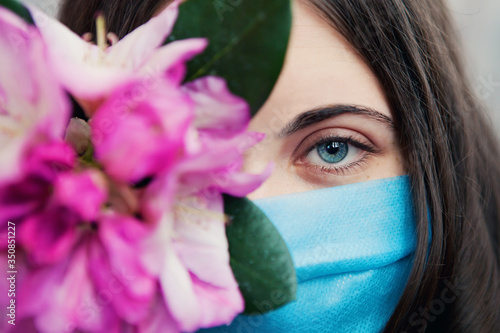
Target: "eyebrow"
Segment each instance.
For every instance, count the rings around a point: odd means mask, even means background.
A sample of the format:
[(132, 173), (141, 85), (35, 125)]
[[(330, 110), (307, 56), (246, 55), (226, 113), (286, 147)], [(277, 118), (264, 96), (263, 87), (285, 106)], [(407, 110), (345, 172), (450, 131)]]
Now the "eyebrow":
[(331, 105), (329, 106), (321, 107), (307, 111), (299, 115), (284, 127), (279, 133), (279, 137), (283, 138), (291, 135), (305, 128), (331, 118), (339, 116), (343, 114), (353, 114), (365, 116), (385, 124), (391, 129), (396, 128), (391, 118), (376, 110), (370, 108), (352, 105)]

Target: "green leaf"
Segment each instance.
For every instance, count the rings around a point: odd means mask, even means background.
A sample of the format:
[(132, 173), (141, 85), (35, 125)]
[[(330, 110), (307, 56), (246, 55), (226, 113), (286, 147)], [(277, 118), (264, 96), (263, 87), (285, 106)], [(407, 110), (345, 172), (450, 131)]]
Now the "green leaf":
[(291, 15), (290, 0), (189, 0), (180, 6), (180, 14), (173, 31), (167, 42), (194, 37), (207, 37), (210, 43), (205, 52), (194, 59), (188, 64), (187, 81), (206, 75), (215, 75), (225, 78), (231, 91), (247, 100), (251, 107), (253, 116), (267, 100), (282, 68), (288, 42), (291, 24)]
[(22, 4), (15, 0), (0, 0), (0, 6), (4, 7), (10, 10), (22, 18), (28, 23), (30, 24), (34, 24), (34, 22), (28, 9), (22, 5)]
[(224, 196), (225, 213), (230, 216), (232, 221), (226, 228), (226, 233), (229, 241), (230, 263), (235, 276), (245, 301), (245, 314), (262, 314), (268, 311), (276, 309), (289, 302), (295, 300), (297, 287), (296, 274), (290, 254), (280, 234), (263, 212), (248, 199), (235, 198), (230, 196)]

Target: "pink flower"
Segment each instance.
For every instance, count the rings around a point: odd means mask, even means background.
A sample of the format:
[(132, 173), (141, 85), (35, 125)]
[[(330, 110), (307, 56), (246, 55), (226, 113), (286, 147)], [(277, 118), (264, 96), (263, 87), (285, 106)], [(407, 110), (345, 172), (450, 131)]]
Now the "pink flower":
[[(19, 280), (19, 319), (45, 333), (66, 331), (117, 332), (126, 327), (142, 332), (188, 332), (229, 323), (243, 310), (244, 302), (230, 266), (222, 194), (244, 196), (256, 189), (270, 173), (270, 168), (259, 175), (245, 174), (242, 170), (244, 152), (263, 138), (260, 134), (245, 132), (250, 118), (247, 102), (229, 92), (224, 80), (214, 77), (206, 77), (182, 86), (186, 62), (205, 47), (207, 41), (200, 39), (185, 40), (159, 47), (170, 32), (176, 19), (178, 0), (174, 5), (108, 49), (88, 44), (58, 23), (33, 10), (33, 15), (50, 49), (48, 61), (39, 33), (0, 7), (0, 45), (5, 52), (0, 53), (0, 66), (4, 66), (8, 75), (0, 77), (0, 115), (2, 122), (0, 141), (0, 162), (7, 164), (0, 172), (0, 219), (16, 221), (19, 264), (23, 272)], [(96, 107), (88, 124), (74, 119), (67, 130), (69, 114), (64, 94), (52, 77), (51, 69), (66, 88), (79, 100)], [(20, 55), (6, 37), (8, 33), (20, 36)], [(14, 84), (19, 76), (21, 84)], [(5, 294), (0, 299), (3, 307)]]
[(85, 224), (89, 228), (97, 220), (102, 206), (107, 198), (105, 185), (97, 171), (91, 170), (80, 173), (66, 173), (59, 176), (54, 183), (50, 194), (40, 210), (31, 214), (18, 225), (19, 234), (18, 241), (23, 247), (30, 261), (39, 265), (54, 264), (66, 258), (78, 240), (79, 236), (78, 230)]
[[(58, 83), (52, 78), (51, 69), (47, 65), (46, 48), (39, 34), (35, 28), (26, 24), (23, 20), (4, 8), (0, 7), (0, 68), (1, 74), (0, 79), (0, 232), (3, 241), (6, 234), (7, 221), (22, 221), (29, 214), (40, 209), (43, 205), (53, 183), (59, 174), (73, 168), (75, 161), (73, 152), (62, 140), (69, 117), (69, 105), (64, 92)], [(8, 243), (2, 242), (1, 248)]]
[(38, 331), (46, 333), (80, 330), (94, 332), (119, 332), (122, 322), (133, 325), (148, 315), (154, 300), (156, 285), (155, 279), (146, 272), (139, 261), (140, 255), (140, 243), (148, 231), (143, 225), (134, 219), (110, 213), (102, 216), (96, 229), (80, 230), (78, 244), (67, 258), (52, 266), (33, 267), (19, 287), (19, 305), (18, 312), (21, 318), (33, 318)]
[(38, 143), (47, 143), (62, 138), (70, 115), (69, 105), (65, 93), (51, 74), (51, 68), (47, 66), (47, 59), (45, 46), (37, 30), (33, 27), (28, 25), (20, 18), (5, 8), (0, 7), (0, 70), (1, 74), (0, 79), (0, 185), (7, 180), (22, 176), (22, 168), (21, 164), (28, 150)]
[(135, 183), (169, 169), (176, 162), (182, 151), (188, 126), (191, 121), (193, 113), (193, 104), (186, 93), (181, 91), (176, 83), (165, 77), (158, 79), (158, 84), (153, 87), (145, 88), (139, 83), (133, 82), (115, 91), (103, 105), (99, 108), (90, 122), (96, 158), (104, 167), (105, 171), (116, 180)]
[(246, 132), (250, 116), (248, 106), (244, 100), (233, 95), (229, 91), (224, 80), (216, 77), (205, 77), (185, 85), (184, 89), (196, 103), (196, 115), (194, 123), (197, 135), (191, 137), (189, 157), (184, 160), (179, 167), (182, 172), (181, 179), (184, 190), (195, 192), (200, 190), (225, 193), (239, 197), (243, 197), (257, 189), (270, 174), (271, 166), (260, 174), (256, 175), (248, 174), (240, 171), (243, 165), (243, 156), (244, 152), (259, 142), (265, 137), (262, 133)]
[(75, 159), (73, 151), (63, 142), (40, 143), (32, 147), (27, 147), (25, 152), (21, 157), (20, 166), (17, 172), (20, 175), (0, 183), (0, 225), (2, 228), (8, 223), (6, 221), (19, 222), (25, 219), (28, 215), (38, 211), (43, 207), (50, 193), (53, 184), (59, 176), (59, 174), (72, 169), (75, 163)]
[(199, 131), (208, 131), (213, 135), (229, 137), (245, 131), (250, 119), (250, 113), (249, 108), (245, 100), (232, 94), (227, 87), (225, 80), (217, 77), (208, 76), (188, 83), (183, 86), (183, 90), (187, 92), (191, 98), (196, 104), (196, 116), (194, 126)]
[(187, 59), (200, 52), (206, 47), (207, 43), (206, 39), (197, 38), (173, 42), (162, 46), (166, 38), (171, 32), (178, 14), (178, 6), (180, 1), (176, 0), (159, 15), (137, 29), (115, 44), (108, 48), (88, 43), (57, 21), (50, 18), (35, 8), (30, 9), (35, 21), (50, 49), (51, 61), (55, 70), (55, 74), (72, 95), (81, 100), (88, 102), (101, 100), (119, 86), (131, 80), (142, 79), (144, 84), (148, 84), (160, 73), (171, 73), (171, 77), (184, 77), (182, 66)]
[[(33, 319), (37, 330), (44, 333), (79, 330), (95, 332), (107, 332), (118, 331), (122, 323), (136, 325), (150, 313), (156, 291), (156, 278), (145, 269), (142, 263), (143, 240), (150, 234), (151, 230), (138, 220), (101, 209), (95, 209), (102, 205), (104, 194), (96, 185), (91, 174), (80, 174), (61, 181), (57, 196), (64, 195), (64, 199), (54, 201), (67, 207), (48, 207), (43, 215), (34, 217), (34, 221), (24, 222), (19, 230), (20, 238), (28, 260), (18, 269), (27, 272), (18, 285), (19, 319)], [(86, 193), (82, 202), (74, 192)], [(58, 214), (63, 212), (62, 208), (66, 208), (66, 214)], [(89, 207), (88, 211), (83, 211), (84, 206)]]
[[(121, 323), (136, 324), (149, 314), (156, 290), (156, 278), (147, 272), (142, 263), (142, 243), (151, 231), (145, 224), (131, 217), (121, 215), (103, 207), (109, 198), (106, 182), (99, 171), (90, 169), (80, 172), (68, 171), (57, 174), (51, 183), (40, 186), (44, 191), (44, 201), (38, 196), (33, 201), (36, 205), (16, 223), (17, 239), (16, 237), (17, 257), (25, 256), (26, 260), (17, 262), (17, 269), (24, 274), (18, 281), (18, 319), (32, 320), (38, 332), (58, 332), (76, 329), (98, 332), (118, 331)], [(6, 304), (5, 294), (1, 294), (1, 304)], [(48, 148), (37, 153), (50, 152)], [(17, 186), (21, 193), (22, 188)]]
[[(146, 208), (147, 213), (153, 211), (160, 217), (160, 222), (148, 243), (152, 248), (145, 261), (152, 273), (158, 275), (165, 309), (156, 308), (156, 314), (141, 324), (148, 328), (151, 320), (157, 329), (175, 332), (183, 331), (192, 332), (198, 329), (228, 324), (244, 309), (244, 302), (229, 264), (228, 244), (225, 232), (226, 218), (224, 214), (222, 193), (244, 196), (258, 187), (269, 174), (270, 168), (259, 175), (251, 175), (241, 172), (243, 152), (261, 139), (262, 135), (245, 133), (249, 118), (249, 108), (243, 100), (231, 94), (223, 80), (215, 77), (207, 77), (188, 84), (182, 88), (194, 101), (196, 116), (188, 132), (185, 155), (167, 175), (160, 175), (145, 190), (146, 205), (157, 204)], [(175, 193), (173, 208), (161, 210), (160, 199), (167, 193)], [(178, 179), (177, 184), (171, 184), (172, 174)], [(176, 329), (172, 330), (172, 323), (176, 324)]]
[(150, 272), (158, 276), (160, 282), (161, 294), (166, 310), (161, 316), (165, 317), (166, 323), (175, 323), (175, 332), (193, 332), (200, 328), (211, 327), (230, 323), (236, 315), (242, 312), (244, 308), (243, 300), (229, 264), (229, 257), (227, 241), (225, 233), (225, 217), (223, 213), (222, 200), (194, 196), (190, 198), (181, 198), (176, 201), (175, 211), (170, 214), (164, 216), (148, 243), (152, 248), (146, 261), (148, 265)]
[[(49, 178), (50, 194), (46, 193), (46, 201), (19, 224), (19, 241), (26, 255), (28, 272), (19, 288), (30, 292), (22, 292), (19, 298), (23, 304), (19, 311), (20, 318), (31, 318), (38, 331), (56, 332), (70, 328), (98, 332), (110, 332), (128, 325), (145, 332), (152, 332), (157, 329), (172, 332), (190, 331), (230, 323), (243, 309), (244, 303), (230, 266), (222, 194), (245, 195), (260, 185), (267, 175), (249, 175), (241, 172), (242, 153), (260, 139), (260, 135), (246, 133), (248, 107), (243, 100), (230, 94), (224, 82), (217, 78), (205, 78), (181, 87), (164, 78), (156, 88), (147, 92), (142, 99), (134, 99), (132, 93), (138, 86), (134, 83), (121, 87), (99, 108), (90, 124), (96, 157), (111, 177), (106, 183), (98, 170), (72, 171), (73, 165)], [(130, 192), (123, 185), (140, 179), (151, 176), (151, 182), (138, 192), (140, 215), (157, 217), (143, 221), (118, 213), (108, 189), (118, 185), (120, 196)], [(112, 204), (106, 209), (104, 203)]]
[[(75, 172), (76, 155), (71, 147), (63, 141), (70, 111), (64, 91), (53, 77), (46, 50), (38, 31), (4, 8), (0, 7), (0, 106), (0, 236), (2, 250), (7, 244), (7, 221), (16, 222), (16, 262), (19, 272), (17, 302), (19, 319), (33, 320), (38, 332), (59, 332), (71, 325), (85, 329), (107, 332), (125, 317), (132, 322), (144, 317), (154, 293), (155, 280), (144, 273), (134, 256), (137, 252), (137, 244), (145, 232), (140, 223), (130, 218), (102, 212), (102, 206), (107, 198), (107, 191), (96, 170)], [(99, 292), (114, 291), (112, 307), (103, 305)], [(7, 294), (2, 293), (0, 302), (4, 307)], [(98, 222), (103, 225), (95, 232), (93, 222)]]

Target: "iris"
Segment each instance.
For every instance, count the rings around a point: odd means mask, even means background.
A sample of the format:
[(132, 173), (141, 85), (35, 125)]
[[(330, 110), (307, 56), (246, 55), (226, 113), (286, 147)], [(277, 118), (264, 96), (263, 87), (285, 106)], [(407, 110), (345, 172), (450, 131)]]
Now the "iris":
[(331, 141), (327, 142), (317, 145), (317, 151), (319, 155), (325, 162), (330, 163), (338, 163), (345, 159), (348, 153), (348, 144), (345, 142)]

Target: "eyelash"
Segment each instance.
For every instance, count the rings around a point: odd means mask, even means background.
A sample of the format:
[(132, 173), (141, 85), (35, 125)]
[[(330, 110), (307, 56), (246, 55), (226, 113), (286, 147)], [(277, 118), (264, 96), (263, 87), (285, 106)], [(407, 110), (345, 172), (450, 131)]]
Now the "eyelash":
[(356, 161), (343, 166), (329, 166), (331, 167), (309, 164), (308, 167), (314, 168), (319, 171), (323, 173), (336, 174), (334, 175), (344, 176), (353, 172), (357, 169), (362, 168), (366, 163), (369, 157), (379, 152), (377, 148), (373, 146), (362, 143), (356, 140), (351, 136), (343, 136), (335, 135), (333, 136), (326, 136), (322, 137), (313, 144), (302, 153), (299, 160), (303, 160), (314, 150), (319, 146), (326, 143), (337, 142), (344, 142), (355, 147), (364, 151), (363, 155), (360, 159)]

